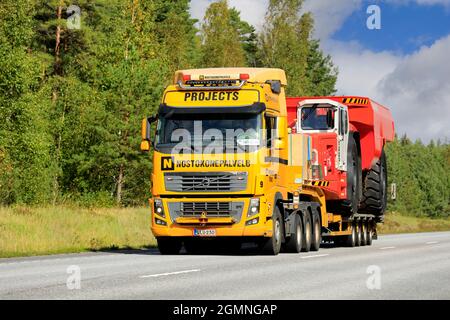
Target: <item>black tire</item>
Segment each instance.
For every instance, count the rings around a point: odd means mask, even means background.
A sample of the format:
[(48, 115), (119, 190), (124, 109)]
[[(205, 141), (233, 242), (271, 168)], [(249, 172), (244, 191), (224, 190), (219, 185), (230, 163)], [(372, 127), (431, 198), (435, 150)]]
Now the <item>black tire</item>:
[(367, 225), (367, 240), (366, 244), (367, 246), (371, 246), (373, 241), (373, 229), (371, 221), (369, 221)]
[(346, 236), (345, 243), (346, 246), (349, 247), (354, 247), (356, 246), (357, 232), (355, 225), (356, 224), (352, 224), (351, 228), (351, 232), (352, 231), (350, 235)]
[(262, 249), (263, 253), (269, 255), (278, 255), (281, 249), (281, 246), (283, 234), (283, 220), (278, 206), (275, 206), (272, 219), (273, 221), (273, 233), (271, 238), (263, 240)]
[(312, 215), (313, 219), (313, 223), (312, 225), (313, 229), (311, 245), (311, 251), (319, 251), (321, 242), (322, 240), (321, 225), (320, 218), (318, 212), (314, 212)]
[(377, 215), (377, 220), (382, 221), (387, 205), (387, 167), (385, 154), (383, 150), (379, 159), (368, 172), (365, 173), (364, 180), (364, 188), (359, 208), (359, 212), (369, 214)]
[(302, 222), (300, 216), (296, 213), (294, 220), (295, 228), (295, 232), (290, 237), (288, 241), (286, 242), (285, 247), (286, 252), (294, 253), (298, 253), (301, 251), (303, 244), (304, 240), (303, 227)]
[(348, 142), (347, 163), (347, 200), (340, 200), (340, 212), (345, 216), (351, 216), (358, 212), (358, 207), (362, 194), (362, 177), (361, 160), (358, 151), (358, 147), (354, 139), (351, 135)]
[(303, 236), (304, 240), (302, 248), (303, 253), (304, 252), (309, 252), (311, 248), (312, 238), (312, 232), (313, 234), (312, 227), (312, 220), (311, 216), (309, 212), (306, 212), (304, 216), (303, 225), (304, 226), (303, 231), (304, 232)]
[(200, 254), (202, 250), (201, 249), (199, 241), (192, 239), (188, 240), (185, 240), (184, 243), (184, 247), (187, 253), (190, 254)]
[(158, 238), (157, 240), (158, 248), (161, 254), (164, 255), (175, 255), (179, 254), (180, 251), (182, 246), (182, 242), (178, 239), (174, 238)]
[(366, 246), (367, 244), (367, 240), (368, 236), (367, 227), (368, 229), (367, 223), (366, 221), (362, 221), (361, 224), (361, 246)]
[(361, 222), (357, 221), (355, 221), (354, 224), (356, 232), (356, 239), (355, 244), (357, 247), (361, 246), (362, 238), (362, 233)]

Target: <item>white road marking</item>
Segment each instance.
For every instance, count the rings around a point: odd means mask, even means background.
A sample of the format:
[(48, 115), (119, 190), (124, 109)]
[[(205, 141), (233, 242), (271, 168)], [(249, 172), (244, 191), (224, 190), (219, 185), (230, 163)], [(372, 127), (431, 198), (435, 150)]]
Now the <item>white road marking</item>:
[(140, 278), (144, 278), (159, 277), (164, 276), (175, 275), (189, 273), (197, 272), (202, 271), (199, 269), (194, 269), (190, 270), (186, 270), (174, 272), (162, 273), (158, 274), (146, 275), (140, 276)]
[(392, 249), (396, 248), (392, 246), (390, 247), (383, 247), (379, 249), (381, 250), (385, 250)]
[(313, 255), (301, 257), (301, 259), (305, 259), (314, 258), (320, 257), (329, 256), (329, 254), (321, 254), (319, 255)]
[(437, 241), (429, 241), (431, 242), (426, 242), (426, 244), (436, 244), (440, 242)]

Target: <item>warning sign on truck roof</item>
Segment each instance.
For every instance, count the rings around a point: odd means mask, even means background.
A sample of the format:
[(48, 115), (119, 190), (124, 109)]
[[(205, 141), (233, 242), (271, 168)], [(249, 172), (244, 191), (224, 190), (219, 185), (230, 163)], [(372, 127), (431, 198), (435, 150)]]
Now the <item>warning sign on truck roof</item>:
[(348, 97), (343, 99), (342, 103), (347, 104), (358, 104), (365, 105), (369, 104), (369, 99), (363, 98), (356, 98)]

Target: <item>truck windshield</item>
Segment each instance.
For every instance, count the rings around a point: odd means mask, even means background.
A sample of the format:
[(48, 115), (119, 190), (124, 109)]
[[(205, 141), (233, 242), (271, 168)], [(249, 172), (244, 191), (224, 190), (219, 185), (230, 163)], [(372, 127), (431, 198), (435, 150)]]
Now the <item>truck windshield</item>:
[(301, 111), (301, 128), (304, 130), (329, 130), (334, 128), (334, 113), (335, 113), (333, 109), (329, 107), (319, 107), (315, 105), (311, 107), (303, 107)]
[(230, 152), (235, 153), (256, 151), (261, 145), (261, 137), (262, 115), (248, 114), (174, 114), (167, 117), (161, 117), (157, 124), (156, 142), (155, 149), (166, 152), (181, 152), (178, 150), (173, 150), (173, 148), (183, 149), (182, 153), (215, 153)]

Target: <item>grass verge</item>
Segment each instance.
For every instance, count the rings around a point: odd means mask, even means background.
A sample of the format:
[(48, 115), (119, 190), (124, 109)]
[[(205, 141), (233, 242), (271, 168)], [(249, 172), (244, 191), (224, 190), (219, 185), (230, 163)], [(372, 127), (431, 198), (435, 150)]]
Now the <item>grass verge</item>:
[(109, 208), (95, 209), (64, 207), (31, 208), (18, 206), (9, 208), (0, 208), (0, 257), (10, 257), (80, 252), (102, 250), (131, 249), (155, 246), (156, 242), (150, 231), (150, 210), (146, 208)]
[(398, 213), (394, 212), (390, 212), (386, 214), (386, 215), (384, 224), (378, 226), (378, 233), (381, 234), (414, 233), (421, 232), (448, 231), (450, 231), (450, 218), (433, 219), (429, 218), (422, 217), (418, 217), (402, 215)]
[[(154, 247), (156, 242), (150, 231), (150, 211), (146, 208), (96, 208), (90, 209), (65, 206), (36, 208), (16, 206), (9, 208), (0, 208), (0, 258), (10, 257), (82, 252), (103, 250), (134, 249)], [(450, 231), (450, 218), (442, 219), (421, 218), (401, 215), (395, 212), (386, 214), (385, 223), (378, 228), (379, 234), (427, 232), (434, 231)]]

